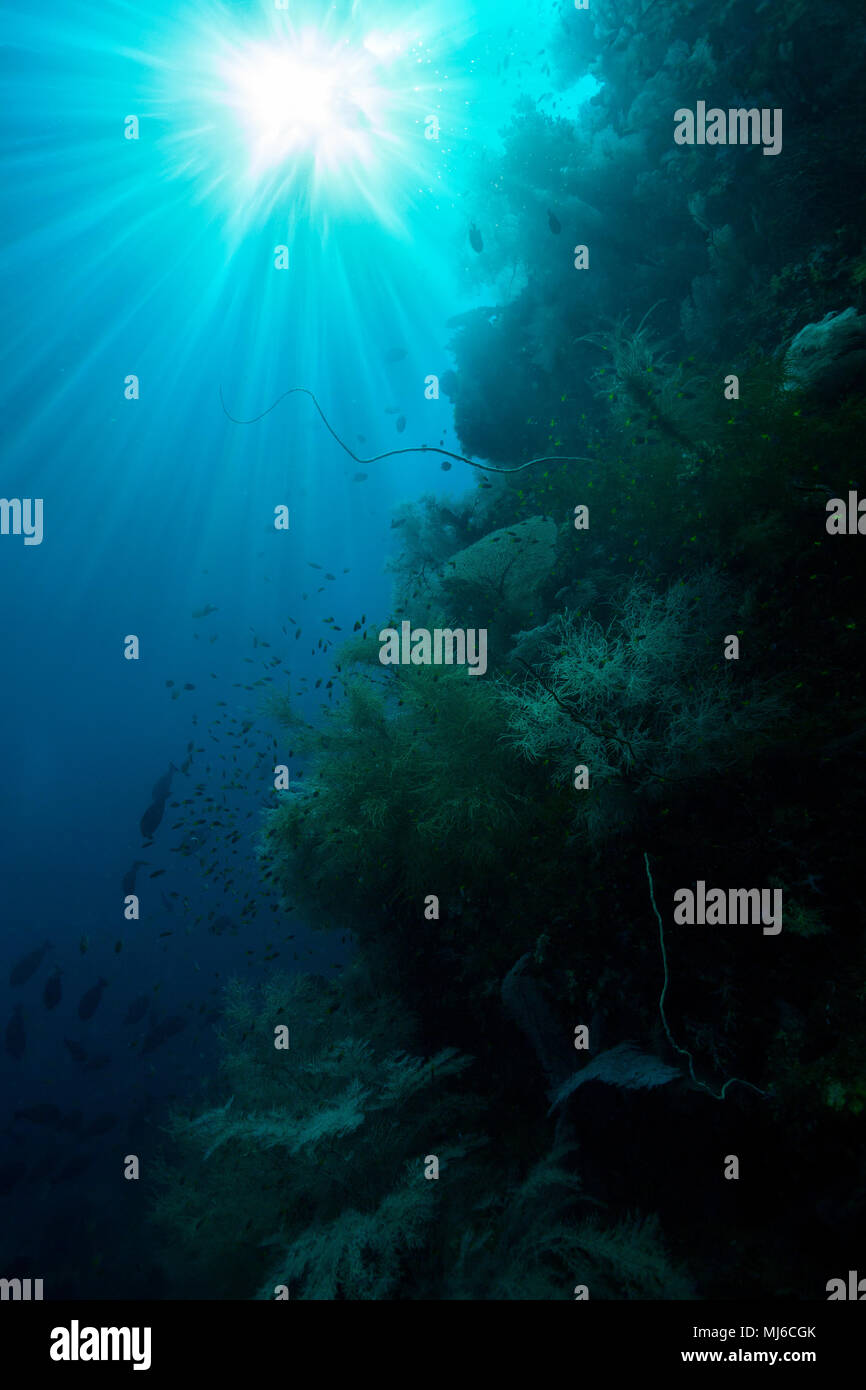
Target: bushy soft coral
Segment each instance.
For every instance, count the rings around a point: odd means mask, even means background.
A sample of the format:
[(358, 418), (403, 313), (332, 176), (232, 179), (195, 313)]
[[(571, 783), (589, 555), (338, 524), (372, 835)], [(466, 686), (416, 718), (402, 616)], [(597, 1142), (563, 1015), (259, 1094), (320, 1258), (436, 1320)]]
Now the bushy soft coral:
[(548, 763), (554, 781), (570, 783), (576, 763), (588, 765), (591, 790), (575, 793), (575, 815), (596, 834), (605, 833), (625, 817), (626, 801), (621, 792), (628, 791), (631, 815), (640, 803), (639, 794), (669, 793), (689, 778), (730, 768), (747, 755), (757, 738), (776, 724), (782, 712), (782, 702), (767, 690), (738, 678), (737, 669), (722, 659), (722, 637), (735, 618), (729, 588), (718, 574), (707, 571), (658, 593), (636, 580), (624, 591), (616, 617), (606, 628), (590, 615), (578, 622), (567, 613), (562, 616), (558, 641), (548, 644), (546, 661), (533, 668), (522, 688), (502, 685), (511, 741), (529, 761)]

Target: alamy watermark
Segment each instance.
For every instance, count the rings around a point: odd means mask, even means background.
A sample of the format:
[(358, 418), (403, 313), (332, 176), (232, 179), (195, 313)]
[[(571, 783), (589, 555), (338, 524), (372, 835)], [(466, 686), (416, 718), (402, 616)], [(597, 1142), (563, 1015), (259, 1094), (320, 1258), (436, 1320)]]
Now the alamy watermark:
[(16, 1278), (0, 1278), (0, 1301), (41, 1301), (43, 1297), (43, 1278), (32, 1279), (28, 1277), (24, 1279)]
[(0, 498), (0, 535), (24, 535), (24, 545), (40, 545), (43, 538), (43, 499)]
[(384, 665), (467, 665), (470, 675), (484, 675), (487, 669), (487, 629), (481, 629), (413, 629), (410, 621), (404, 620), (399, 631), (395, 628), (386, 628), (379, 632), (380, 649), (379, 660)]
[(151, 1327), (109, 1327), (81, 1326), (77, 1319), (73, 1319), (69, 1327), (59, 1326), (52, 1329), (49, 1356), (55, 1361), (132, 1361), (134, 1371), (150, 1369), (151, 1364)]
[(684, 887), (674, 892), (674, 922), (679, 925), (763, 925), (763, 935), (778, 935), (782, 928), (783, 896), (782, 889), (706, 888), (705, 880), (698, 880), (694, 891)]
[(679, 145), (763, 145), (763, 155), (775, 156), (782, 152), (782, 108), (731, 108), (727, 110), (720, 108), (707, 108), (706, 101), (696, 102), (696, 111), (683, 107), (674, 112), (674, 141)]

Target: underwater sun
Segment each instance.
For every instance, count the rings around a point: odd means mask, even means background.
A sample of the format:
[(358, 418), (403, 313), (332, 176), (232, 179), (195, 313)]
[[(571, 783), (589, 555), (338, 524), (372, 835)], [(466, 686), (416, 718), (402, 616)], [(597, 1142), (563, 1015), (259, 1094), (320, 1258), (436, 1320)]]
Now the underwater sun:
[(169, 176), (194, 180), (200, 197), (220, 200), (225, 217), (239, 235), (278, 212), (293, 220), (314, 216), (321, 226), (326, 217), (373, 219), (397, 231), (418, 189), (432, 178), (430, 147), (423, 133), (432, 113), (441, 112), (444, 90), (455, 100), (432, 55), (442, 47), (441, 16), (414, 12), (411, 29), (400, 15), (379, 4), (377, 29), (354, 9), (339, 14), (319, 7), (305, 19), (297, 7), (291, 16), (279, 10), (242, 23), (223, 9), (204, 11), (188, 24), (174, 23), (172, 39), (147, 61), (156, 71), (153, 112), (163, 124)]
[(345, 42), (329, 48), (312, 32), (298, 40), (251, 44), (220, 64), (226, 84), (226, 104), (233, 109), (245, 130), (249, 145), (251, 170), (254, 174), (294, 159), (310, 156), (318, 168), (335, 168), (353, 162), (368, 166), (374, 157), (376, 140), (386, 134), (386, 95), (373, 70), (373, 62), (366, 48), (352, 48)]

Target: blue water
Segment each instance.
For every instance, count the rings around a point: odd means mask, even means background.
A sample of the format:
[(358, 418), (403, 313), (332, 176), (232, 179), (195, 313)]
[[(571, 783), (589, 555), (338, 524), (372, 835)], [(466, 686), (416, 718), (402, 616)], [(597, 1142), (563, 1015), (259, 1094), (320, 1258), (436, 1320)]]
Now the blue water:
[[(19, 1005), (27, 1043), (23, 1057), (0, 1051), (3, 1268), (53, 1276), (52, 1294), (159, 1292), (146, 1258), (119, 1281), (112, 1233), (139, 1231), (140, 1201), (120, 1175), (122, 1155), (151, 1149), (166, 1103), (199, 1096), (217, 1064), (211, 1013), (230, 974), (260, 978), (268, 942), (288, 968), (334, 969), (352, 948), (294, 922), (291, 942), (257, 873), (253, 849), (261, 812), (274, 798), (268, 775), (271, 729), (260, 708), (268, 688), (293, 690), (301, 716), (315, 722), (333, 660), (316, 645), (334, 622), (346, 636), (361, 615), (388, 613), (394, 508), (407, 499), (464, 492), (470, 470), (417, 453), (360, 466), (328, 435), (308, 397), (293, 396), (255, 425), (234, 425), (223, 412), (252, 417), (294, 384), (313, 389), (336, 432), (359, 457), (423, 443), (458, 450), (447, 396), (425, 400), (424, 379), (448, 371), (449, 319), (487, 301), (468, 233), (477, 165), (516, 96), (545, 97), (546, 75), (516, 57), (508, 73), (495, 72), (505, 47), (535, 52), (537, 21), (518, 4), (436, 5), (407, 14), (404, 5), (293, 5), (291, 18), (267, 5), (159, 4), (141, 8), (71, 3), (7, 8), (4, 82), (2, 495), (44, 499), (42, 544), (4, 535), (0, 549), (3, 622), (0, 740), (2, 775), (0, 1019), (4, 1028)], [(330, 148), (258, 178), (242, 112), (226, 102), (227, 72), (252, 45), (315, 29), (323, 52), (360, 51), (366, 82), (385, 86), (387, 139), (366, 168), (343, 164)], [(213, 789), (227, 769), (239, 782), (225, 800), (240, 836), (230, 849), (215, 838), (212, 871), (176, 852), (196, 782)], [(180, 766), (191, 741), (195, 751), (152, 845), (143, 849), (139, 821), (169, 760)], [(124, 921), (121, 876), (138, 857), (142, 920)], [(53, 944), (33, 977), (16, 987), (6, 985), (15, 961), (48, 939)], [(54, 1104), (70, 1122), (60, 1129), (13, 1119), (16, 1110)], [(147, 1027), (179, 1015), (185, 1030), (142, 1057)], [(373, 58), (361, 42), (373, 29), (397, 36), (397, 55)], [(109, 982), (94, 1017), (80, 1021), (77, 1001), (101, 977)], [(46, 979), (59, 967), (64, 998), (52, 1012), (42, 1002)], [(96, 1115), (115, 1116), (109, 1141), (80, 1137)], [(205, 930), (214, 904), (238, 924), (236, 935)], [(151, 1002), (147, 1021), (124, 1025), (128, 1004), (144, 992)], [(591, 80), (565, 90), (573, 110), (595, 88)], [(439, 141), (424, 140), (424, 122), (432, 112), (443, 123)], [(83, 1071), (66, 1039), (103, 1064)], [(289, 507), (289, 531), (274, 531), (274, 507)], [(256, 721), (246, 744), (226, 719)], [(125, 638), (139, 638), (139, 660), (124, 659)], [(58, 1181), (58, 1173), (79, 1155), (86, 1167)], [(123, 138), (128, 116), (138, 115), (139, 139)], [(289, 269), (275, 269), (278, 245), (289, 247)], [(129, 376), (138, 377), (138, 399), (125, 398)]]

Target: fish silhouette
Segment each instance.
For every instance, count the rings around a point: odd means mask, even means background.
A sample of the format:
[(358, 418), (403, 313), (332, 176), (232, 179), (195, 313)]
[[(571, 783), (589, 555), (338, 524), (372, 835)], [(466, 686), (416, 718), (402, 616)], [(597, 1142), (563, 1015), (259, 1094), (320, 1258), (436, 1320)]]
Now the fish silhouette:
[(35, 973), (53, 943), (47, 942), (42, 946), (20, 958), (13, 967), (10, 973), (9, 982), (10, 986), (18, 986), (24, 983)]
[(155, 784), (152, 790), (152, 801), (155, 803), (166, 800), (171, 788), (172, 779), (174, 774), (177, 770), (174, 764), (170, 762), (167, 772), (161, 776)]
[(5, 1048), (8, 1055), (18, 1061), (23, 1057), (26, 1050), (26, 1037), (21, 1006), (19, 1004), (7, 1026), (5, 1037)]
[(153, 802), (144, 813), (140, 822), (140, 829), (144, 839), (149, 841), (157, 830), (164, 816), (166, 801), (164, 797), (162, 800)]
[(134, 1024), (140, 1021), (148, 1011), (149, 1003), (149, 997), (146, 995), (141, 995), (134, 1000), (129, 1006), (123, 1020), (123, 1024)]
[(558, 235), (561, 231), (561, 224), (552, 211), (548, 210), (548, 221), (551, 232)]
[(45, 1008), (50, 1010), (56, 1007), (60, 1003), (62, 995), (61, 974), (59, 967), (46, 981), (43, 996)]
[(27, 1171), (24, 1163), (18, 1160), (13, 1160), (0, 1165), (0, 1195), (6, 1195), (11, 1192)]
[(96, 1117), (82, 1129), (82, 1139), (94, 1138), (109, 1132), (117, 1124), (117, 1115), (105, 1112)]
[(145, 1038), (142, 1047), (142, 1053), (148, 1053), (156, 1049), (187, 1026), (188, 1020), (180, 1016), (172, 1016), (165, 1019), (152, 1028)]
[(122, 889), (125, 896), (134, 893), (136, 877), (138, 868), (146, 864), (148, 861), (135, 860), (132, 865), (124, 874), (122, 880)]
[(33, 1124), (45, 1126), (52, 1128), (59, 1128), (62, 1123), (62, 1115), (60, 1109), (55, 1105), (46, 1103), (23, 1108), (16, 1110), (13, 1116), (14, 1120), (26, 1120)]
[(473, 250), (477, 253), (483, 252), (483, 242), (481, 234), (473, 222), (470, 227), (469, 234), (469, 240)]
[(92, 1155), (88, 1154), (78, 1154), (69, 1159), (54, 1176), (53, 1181), (58, 1182), (69, 1181), (82, 1175), (90, 1166), (93, 1160)]
[(95, 985), (85, 992), (79, 1003), (78, 1010), (78, 1015), (81, 1020), (86, 1021), (94, 1014), (101, 1000), (103, 991), (107, 984), (106, 979), (100, 978)]

